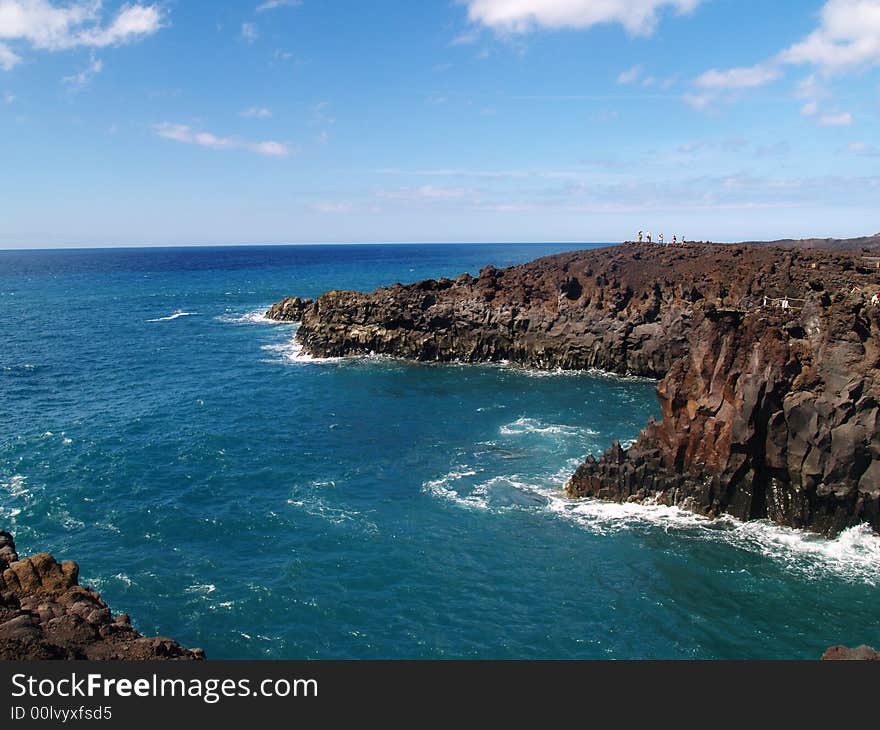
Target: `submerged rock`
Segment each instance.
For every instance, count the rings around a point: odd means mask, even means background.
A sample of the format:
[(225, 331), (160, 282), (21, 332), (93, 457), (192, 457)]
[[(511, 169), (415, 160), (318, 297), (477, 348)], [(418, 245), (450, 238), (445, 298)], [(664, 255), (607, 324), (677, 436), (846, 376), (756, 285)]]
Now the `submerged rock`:
[(57, 562), (49, 553), (41, 553), (28, 558), (19, 558), (11, 534), (0, 530), (0, 660), (71, 659), (105, 660), (110, 659), (142, 660), (157, 659), (195, 660), (205, 659), (202, 649), (187, 649), (171, 639), (156, 637), (143, 637), (132, 627), (128, 616), (122, 613), (114, 618), (109, 608), (97, 592), (78, 584), (79, 567), (72, 561)]
[(386, 287), (370, 293), (331, 291), (301, 310), (302, 324), (296, 336), (307, 353), (325, 358), (377, 352), (422, 361), (509, 362), (535, 368), (597, 369), (661, 379), (657, 390), (664, 420), (649, 423), (629, 450), (616, 444), (599, 459), (589, 458), (567, 482), (568, 496), (673, 504), (710, 516), (728, 513), (744, 520), (762, 518), (831, 535), (863, 521), (880, 528), (880, 370), (880, 308), (869, 301), (880, 288), (880, 271), (864, 268), (859, 253), (737, 245), (697, 244), (671, 247), (627, 244), (615, 247), (565, 253), (501, 270), (487, 265), (478, 275)]

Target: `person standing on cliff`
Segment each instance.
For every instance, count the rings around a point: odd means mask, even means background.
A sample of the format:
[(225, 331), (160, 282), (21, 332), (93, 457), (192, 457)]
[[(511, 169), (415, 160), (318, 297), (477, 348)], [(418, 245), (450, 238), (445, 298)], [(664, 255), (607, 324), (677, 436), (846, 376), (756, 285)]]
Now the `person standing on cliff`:
[(659, 245), (663, 246), (664, 244), (664, 234), (662, 233), (660, 233), (658, 243), (659, 241)]
[(675, 233), (673, 236), (672, 243), (672, 244), (674, 247), (677, 243), (677, 237)]
[(648, 231), (646, 235), (647, 243), (652, 243), (652, 235), (650, 231)]
[(641, 244), (643, 240), (643, 232), (640, 230), (638, 233), (637, 237), (638, 243), (640, 243)]

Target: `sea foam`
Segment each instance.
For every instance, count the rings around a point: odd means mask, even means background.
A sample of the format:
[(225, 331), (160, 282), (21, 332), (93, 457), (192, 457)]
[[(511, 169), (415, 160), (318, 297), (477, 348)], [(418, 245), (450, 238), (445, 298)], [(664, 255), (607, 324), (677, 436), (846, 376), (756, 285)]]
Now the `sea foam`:
[(150, 319), (146, 320), (146, 322), (152, 323), (172, 321), (179, 318), (184, 317), (190, 316), (194, 316), (198, 313), (193, 312), (189, 312), (178, 310), (172, 314), (165, 317)]
[(563, 490), (565, 481), (577, 465), (578, 460), (570, 460), (558, 473), (541, 476), (514, 474), (488, 476), (484, 470), (460, 465), (439, 478), (425, 482), (422, 491), (462, 508), (500, 514), (514, 510), (553, 515), (597, 536), (606, 536), (625, 532), (650, 534), (660, 530), (670, 538), (685, 542), (714, 541), (767, 558), (807, 578), (819, 579), (828, 575), (873, 586), (880, 585), (880, 537), (866, 524), (849, 528), (832, 539), (808, 532), (778, 525), (767, 520), (743, 522), (728, 516), (712, 519), (675, 507), (661, 504), (619, 503), (590, 500), (573, 500), (566, 497)]

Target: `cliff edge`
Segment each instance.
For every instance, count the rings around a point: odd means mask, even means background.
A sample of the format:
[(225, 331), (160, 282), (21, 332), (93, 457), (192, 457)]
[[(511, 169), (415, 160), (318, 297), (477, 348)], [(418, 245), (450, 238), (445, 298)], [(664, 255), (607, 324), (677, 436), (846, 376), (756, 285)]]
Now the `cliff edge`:
[(726, 512), (744, 520), (762, 518), (831, 535), (862, 521), (880, 529), (880, 307), (870, 301), (880, 289), (880, 271), (859, 253), (743, 245), (696, 244), (665, 246), (631, 244), (560, 254), (502, 270), (487, 266), (479, 274), (387, 287), (368, 293), (332, 290), (297, 310), (302, 321), (296, 336), (308, 354), (324, 357), (377, 353), (423, 361), (506, 362), (543, 369), (597, 369), (656, 378), (663, 421), (649, 423), (629, 450), (615, 443), (602, 457), (589, 457), (565, 485), (568, 496), (677, 505), (712, 517)]

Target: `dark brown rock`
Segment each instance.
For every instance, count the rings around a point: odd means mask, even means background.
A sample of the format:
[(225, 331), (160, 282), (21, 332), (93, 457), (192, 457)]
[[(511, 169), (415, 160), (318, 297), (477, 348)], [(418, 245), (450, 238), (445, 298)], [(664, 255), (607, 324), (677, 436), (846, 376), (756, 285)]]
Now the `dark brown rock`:
[(301, 322), (304, 313), (313, 303), (313, 299), (303, 298), (292, 296), (284, 299), (272, 305), (265, 315), (268, 319), (285, 322)]
[[(863, 521), (880, 528), (880, 416), (880, 308), (869, 304), (870, 294), (880, 289), (880, 271), (861, 267), (862, 253), (738, 245), (696, 244), (673, 247), (627, 244), (615, 247), (566, 253), (501, 270), (488, 265), (478, 276), (387, 287), (370, 293), (329, 291), (304, 310), (297, 337), (307, 352), (321, 357), (381, 353), (422, 361), (508, 362), (536, 368), (597, 369), (657, 378), (663, 420), (649, 423), (631, 449), (616, 445), (600, 459), (588, 459), (566, 485), (569, 496), (675, 504), (712, 517), (726, 512), (742, 519), (762, 518), (831, 535)], [(773, 304), (785, 296), (791, 300), (789, 310)]]
[(133, 629), (127, 615), (121, 614), (114, 619), (109, 608), (97, 592), (78, 584), (78, 565), (71, 561), (57, 562), (51, 555), (44, 553), (19, 560), (11, 534), (0, 530), (0, 659), (13, 660), (46, 659), (204, 659), (204, 652), (199, 649), (186, 649), (173, 640), (162, 638), (145, 638)]

